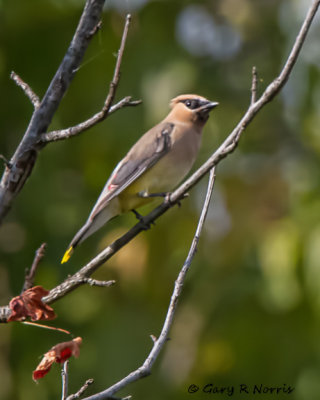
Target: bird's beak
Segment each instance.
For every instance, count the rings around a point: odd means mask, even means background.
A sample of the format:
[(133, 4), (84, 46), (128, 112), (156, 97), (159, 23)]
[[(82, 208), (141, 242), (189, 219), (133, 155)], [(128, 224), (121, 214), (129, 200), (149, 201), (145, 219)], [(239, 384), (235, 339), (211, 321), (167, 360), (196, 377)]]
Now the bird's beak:
[(220, 104), (217, 102), (209, 102), (205, 104), (201, 107), (201, 111), (210, 111), (214, 108)]
[(200, 107), (196, 110), (197, 114), (200, 116), (205, 117), (207, 118), (209, 114), (210, 111), (214, 108), (220, 104), (217, 102), (213, 102), (207, 101)]

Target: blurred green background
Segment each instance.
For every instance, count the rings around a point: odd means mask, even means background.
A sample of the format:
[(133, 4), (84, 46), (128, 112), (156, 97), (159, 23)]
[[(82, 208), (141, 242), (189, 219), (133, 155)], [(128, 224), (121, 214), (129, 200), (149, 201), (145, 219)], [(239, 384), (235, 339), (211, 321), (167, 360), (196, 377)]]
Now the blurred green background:
[[(292, 394), (254, 396), (275, 399), (315, 400), (320, 398), (320, 190), (320, 53), (319, 48), (320, 20), (317, 16), (289, 82), (280, 95), (262, 111), (246, 131), (236, 152), (219, 165), (213, 199), (197, 255), (188, 276), (168, 343), (149, 377), (126, 388), (121, 394), (138, 399), (205, 399), (211, 396), (200, 392), (187, 394), (189, 384), (227, 386), (262, 384), (281, 387), (285, 384), (296, 388)], [(31, 265), (35, 251), (43, 241), (49, 245), (35, 282), (50, 289), (89, 260), (111, 240), (127, 230), (136, 222), (133, 215), (120, 216), (80, 246), (68, 264), (61, 266), (60, 260), (70, 240), (83, 223), (112, 169), (141, 134), (166, 115), (170, 98), (182, 93), (197, 93), (220, 102), (206, 126), (197, 165), (205, 161), (238, 122), (249, 103), (252, 65), (258, 66), (260, 92), (279, 73), (311, 0), (206, 0), (182, 1), (114, 0), (106, 2), (102, 29), (93, 40), (80, 69), (58, 110), (50, 129), (65, 128), (86, 119), (101, 108), (111, 79), (126, 12), (132, 12), (133, 16), (123, 62), (117, 100), (128, 95), (144, 100), (140, 107), (123, 109), (81, 136), (50, 145), (41, 152), (34, 171), (0, 229), (0, 298), (3, 305), (21, 290), (25, 269)], [(140, 235), (93, 276), (100, 279), (114, 279), (118, 282), (111, 288), (82, 287), (53, 305), (59, 317), (50, 324), (69, 330), (84, 340), (79, 359), (70, 361), (70, 393), (76, 392), (86, 379), (93, 377), (96, 383), (86, 393), (94, 393), (116, 382), (142, 363), (152, 346), (149, 334), (158, 335), (165, 316), (174, 281), (187, 253), (196, 225), (206, 188), (205, 178), (191, 193), (180, 209), (174, 208), (161, 218), (151, 230)], [(32, 111), (29, 101), (8, 76), (13, 69), (42, 97), (71, 39), (85, 1), (67, 0), (0, 0), (0, 65), (1, 105), (0, 109), (1, 153), (10, 159), (25, 130)], [(0, 326), (0, 398), (8, 400), (33, 399), (57, 399), (60, 395), (60, 371), (57, 366), (37, 385), (30, 379), (41, 355), (57, 342), (68, 340), (66, 335), (16, 323)], [(228, 398), (227, 394), (216, 394), (214, 398)], [(248, 394), (233, 398), (252, 398)]]

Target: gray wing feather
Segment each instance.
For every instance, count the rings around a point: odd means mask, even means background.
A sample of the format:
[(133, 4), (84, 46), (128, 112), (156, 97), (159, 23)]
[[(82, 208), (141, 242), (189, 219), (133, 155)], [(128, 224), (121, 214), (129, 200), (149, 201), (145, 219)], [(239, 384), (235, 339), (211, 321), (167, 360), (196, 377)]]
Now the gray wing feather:
[(174, 128), (174, 123), (164, 123), (159, 125), (160, 131), (155, 140), (152, 141), (143, 151), (140, 157), (131, 157), (131, 152), (119, 163), (109, 178), (90, 215), (90, 218), (94, 218), (105, 206), (110, 201), (129, 186), (132, 183), (161, 159), (168, 152), (171, 147), (171, 135)]

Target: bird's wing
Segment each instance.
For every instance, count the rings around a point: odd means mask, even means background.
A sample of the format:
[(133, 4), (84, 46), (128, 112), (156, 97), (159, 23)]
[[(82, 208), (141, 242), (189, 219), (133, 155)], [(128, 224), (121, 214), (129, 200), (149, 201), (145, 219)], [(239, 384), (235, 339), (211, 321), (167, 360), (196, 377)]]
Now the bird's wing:
[(132, 148), (124, 159), (117, 165), (107, 182), (92, 211), (89, 218), (93, 218), (102, 211), (106, 204), (123, 191), (146, 171), (151, 168), (154, 164), (168, 152), (172, 143), (171, 138), (174, 127), (174, 123), (163, 122), (153, 128), (144, 135), (141, 138)]

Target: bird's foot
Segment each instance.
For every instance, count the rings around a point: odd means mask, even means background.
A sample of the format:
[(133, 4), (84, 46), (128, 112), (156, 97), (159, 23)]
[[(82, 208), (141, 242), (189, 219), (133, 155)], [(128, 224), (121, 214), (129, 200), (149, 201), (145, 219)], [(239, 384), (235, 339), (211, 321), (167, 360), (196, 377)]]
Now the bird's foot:
[[(138, 196), (144, 198), (154, 198), (159, 197), (164, 198), (164, 202), (170, 205), (171, 207), (173, 204), (177, 204), (180, 208), (181, 207), (181, 203), (180, 200), (175, 203), (172, 203), (170, 199), (172, 192), (165, 192), (151, 193), (146, 192), (148, 191), (143, 191), (138, 193)], [(183, 198), (188, 196), (188, 194), (187, 194), (183, 196)]]
[[(142, 191), (138, 193), (138, 196), (144, 198), (151, 198), (162, 197), (167, 204), (168, 202), (171, 206), (173, 204), (171, 201), (170, 197), (172, 193), (170, 192), (163, 192), (153, 193), (149, 193), (146, 191)], [(189, 193), (185, 193), (181, 198), (181, 199), (174, 203), (177, 204), (180, 208), (181, 206), (181, 200), (189, 196)]]
[(143, 216), (134, 209), (131, 210), (142, 225), (144, 229), (144, 230), (148, 230), (150, 229), (152, 224), (155, 225), (155, 222), (150, 223), (146, 223)]
[[(170, 203), (171, 205), (170, 197), (172, 193), (170, 192), (165, 192), (149, 193), (146, 191), (142, 191), (138, 193), (138, 196), (144, 198), (155, 198), (159, 197), (164, 198), (164, 202), (166, 203)], [(180, 206), (181, 205), (180, 202), (176, 203)]]

